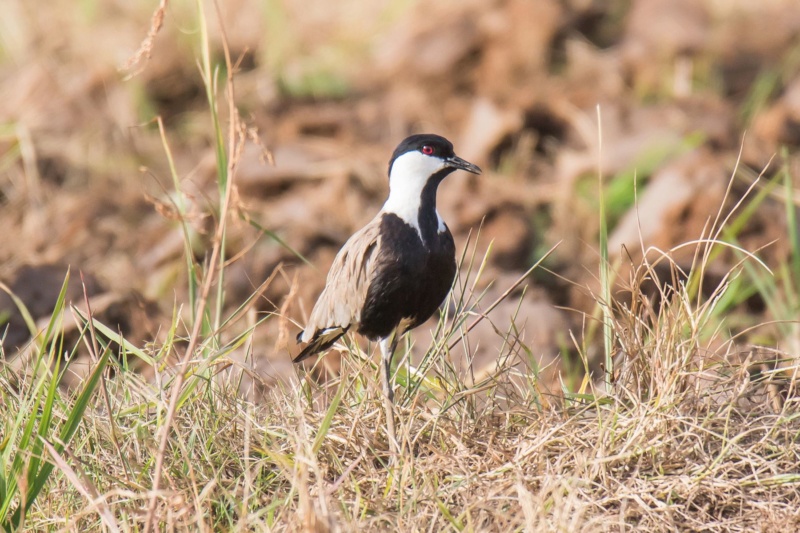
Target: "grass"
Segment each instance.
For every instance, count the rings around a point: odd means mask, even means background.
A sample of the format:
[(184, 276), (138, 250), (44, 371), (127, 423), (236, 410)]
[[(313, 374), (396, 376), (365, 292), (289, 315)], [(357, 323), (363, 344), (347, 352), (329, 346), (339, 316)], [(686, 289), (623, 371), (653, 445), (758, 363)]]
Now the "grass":
[[(601, 319), (586, 318), (603, 328), (604, 376), (591, 376), (582, 336), (574, 338), (585, 372), (574, 389), (551, 390), (542, 379), (537, 357), (518, 320), (496, 328), (497, 367), (462, 370), (453, 362), (458, 351), (471, 352), (469, 331), (492, 307), (480, 287), (488, 259), (465, 247), (458, 277), (431, 344), (415, 365), (408, 356), (397, 362), (399, 432), (407, 451), (391, 460), (385, 431), (375, 354), (349, 342), (336, 347), (344, 354), (339, 373), (322, 382), (301, 371), (296, 382), (275, 384), (257, 404), (240, 394), (246, 375), (234, 355), (251, 353), (258, 321), (252, 308), (271, 278), (245, 302), (225, 302), (225, 227), (233, 213), (230, 193), (246, 129), (236, 115), (232, 58), (222, 70), (211, 63), (206, 30), (201, 31), (201, 60), (217, 162), (218, 193), (213, 244), (207, 259), (197, 261), (186, 225), (175, 228), (184, 234), (189, 301), (177, 304), (162, 343), (138, 347), (93, 317), (88, 307), (66, 307), (63, 294), (23, 365), (0, 365), (0, 403), (6, 413), (0, 444), (0, 523), (6, 531), (27, 530), (237, 530), (651, 531), (694, 530), (714, 531), (791, 530), (800, 527), (800, 416), (797, 409), (795, 353), (779, 348), (797, 326), (779, 327), (774, 348), (741, 346), (725, 322), (725, 312), (755, 289), (777, 305), (774, 316), (789, 321), (797, 310), (799, 246), (793, 227), (790, 259), (773, 277), (736, 244), (737, 229), (755, 204), (782, 185), (790, 225), (794, 220), (793, 188), (788, 168), (777, 182), (697, 242), (697, 260), (682, 282), (663, 284), (657, 304), (642, 288), (670, 254), (653, 251), (632, 268), (630, 301), (615, 301), (603, 230), (598, 247), (603, 258)], [(83, 345), (94, 357), (93, 371), (79, 392), (70, 394), (56, 387), (64, 364)], [(722, 247), (741, 253), (741, 261), (709, 297), (697, 291), (709, 263)], [(181, 184), (162, 125), (162, 138), (176, 193), (176, 213), (184, 213)], [(79, 326), (80, 336), (70, 344), (59, 325), (71, 315)], [(130, 359), (137, 359), (155, 378), (130, 370)], [(607, 382), (595, 391), (593, 377)]]
[[(62, 318), (69, 275), (67, 275), (57, 300), (53, 314), (44, 331), (34, 339), (30, 347), (33, 364), (30, 368), (23, 368), (22, 374), (12, 373), (6, 374), (2, 383), (4, 389), (3, 400), (10, 398), (16, 415), (5, 418), (2, 427), (3, 438), (0, 444), (0, 526), (5, 531), (16, 531), (23, 527), (28, 512), (45, 487), (56, 464), (60, 464), (62, 454), (76, 433), (108, 362), (110, 352), (107, 348), (98, 356), (97, 345), (93, 344), (94, 367), (75, 397), (67, 401), (58, 394), (58, 386), (63, 374), (61, 356), (65, 351), (64, 337), (59, 322)], [(22, 303), (16, 300), (31, 326), (29, 314)], [(80, 339), (84, 339), (88, 328), (84, 327)], [(73, 355), (77, 346), (71, 349)]]
[[(622, 522), (639, 530), (703, 529), (744, 531), (772, 523), (777, 530), (797, 523), (800, 419), (792, 393), (776, 410), (767, 399), (768, 391), (752, 379), (747, 365), (707, 356), (702, 338), (706, 310), (691, 309), (685, 292), (676, 294), (657, 312), (649, 328), (634, 313), (614, 313), (614, 334), (629, 356), (610, 394), (595, 398), (591, 390), (568, 401), (530, 384), (525, 368), (505, 365), (476, 383), (449, 367), (446, 342), (430, 348), (445, 353), (430, 360), (428, 374), (441, 387), (403, 387), (398, 403), (400, 431), (410, 450), (389, 465), (376, 368), (354, 346), (342, 361), (341, 374), (322, 386), (308, 379), (299, 386), (276, 386), (259, 405), (240, 397), (236, 372), (219, 374), (214, 380), (196, 379), (176, 411), (162, 465), (165, 484), (159, 492), (154, 517), (160, 529), (241, 530), (301, 529), (504, 530), (616, 531)], [(83, 415), (81, 426), (62, 453), (74, 476), (64, 468), (48, 482), (48, 492), (27, 509), (27, 525), (32, 531), (51, 526), (94, 530), (113, 522), (122, 530), (143, 528), (159, 435), (164, 426), (165, 391), (110, 360), (115, 378), (106, 380), (111, 409), (106, 410), (99, 397)], [(503, 354), (515, 359), (525, 343), (502, 331)], [(28, 414), (26, 394), (5, 394), (2, 401), (13, 411)], [(451, 319), (456, 323), (467, 316), (468, 307)], [(74, 403), (56, 394), (67, 410)], [(4, 391), (11, 375), (3, 372)], [(686, 328), (694, 320), (697, 332)], [(118, 451), (110, 440), (116, 434)]]
[[(167, 342), (146, 354), (98, 323), (93, 334), (105, 358), (113, 347), (117, 357), (108, 359), (107, 404), (90, 380), (81, 394), (71, 399), (53, 385), (59, 370), (51, 349), (38, 351), (33, 360), (42, 378), (18, 385), (18, 374), (6, 365), (0, 372), (2, 400), (18, 428), (40, 427), (41, 440), (32, 439), (33, 430), (4, 431), (5, 481), (29, 479), (19, 471), (54, 471), (25, 504), (7, 489), (7, 510), (24, 516), (26, 529), (143, 530), (150, 518), (158, 530), (495, 530), (587, 531), (631, 529), (651, 531), (686, 529), (714, 531), (785, 530), (798, 526), (800, 448), (794, 374), (798, 365), (790, 357), (781, 374), (752, 373), (755, 354), (738, 359), (732, 342), (716, 343), (724, 333), (712, 318), (730, 284), (724, 284), (714, 296), (698, 301), (688, 282), (665, 294), (656, 308), (639, 289), (630, 305), (608, 306), (613, 345), (618, 357), (615, 378), (607, 393), (594, 392), (590, 379), (571, 395), (555, 394), (537, 380), (536, 369), (522, 364), (530, 353), (522, 332), (497, 330), (501, 365), (480, 377), (457, 370), (450, 360), (452, 350), (469, 342), (468, 327), (486, 306), (477, 288), (487, 260), (465, 250), (452, 300), (453, 317), (444, 312), (434, 342), (417, 368), (400, 363), (399, 432), (408, 450), (390, 463), (375, 364), (357, 345), (345, 346), (340, 374), (321, 385), (308, 374), (299, 384), (276, 385), (258, 405), (244, 400), (239, 392), (241, 372), (222, 371), (233, 363), (229, 354), (252, 341), (253, 323), (238, 326), (240, 335), (200, 335), (185, 367), (168, 366), (169, 354), (191, 341), (176, 313)], [(123, 361), (140, 353), (156, 373), (155, 384), (126, 369)], [(654, 274), (653, 263), (642, 264), (632, 284)], [(162, 485), (152, 492), (154, 470), (160, 459)], [(46, 436), (60, 419), (63, 426), (59, 439)], [(223, 324), (231, 329), (245, 313), (239, 311)], [(64, 316), (63, 298), (53, 314), (53, 324)], [(80, 324), (96, 323), (75, 309)], [(172, 416), (166, 408), (170, 398), (177, 398)], [(187, 373), (180, 388), (176, 376), (181, 368)]]

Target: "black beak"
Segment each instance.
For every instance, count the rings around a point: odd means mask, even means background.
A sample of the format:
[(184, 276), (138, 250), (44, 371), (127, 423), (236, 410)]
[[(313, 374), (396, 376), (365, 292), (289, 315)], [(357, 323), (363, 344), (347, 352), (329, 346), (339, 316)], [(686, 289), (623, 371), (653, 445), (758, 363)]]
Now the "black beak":
[(461, 169), (474, 174), (479, 174), (483, 171), (477, 166), (455, 155), (454, 155), (446, 160), (447, 166), (457, 169)]

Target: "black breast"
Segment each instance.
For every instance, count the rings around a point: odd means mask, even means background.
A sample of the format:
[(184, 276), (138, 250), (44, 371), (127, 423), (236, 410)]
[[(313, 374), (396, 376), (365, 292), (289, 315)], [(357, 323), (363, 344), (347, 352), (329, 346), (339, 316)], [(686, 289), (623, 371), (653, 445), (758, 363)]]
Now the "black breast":
[(408, 330), (415, 327), (428, 319), (439, 307), (449, 291), (456, 272), (455, 248), (452, 236), (447, 228), (443, 233), (424, 231), (426, 244), (416, 230), (394, 214), (388, 213), (383, 215), (380, 232), (382, 240), (379, 256), (375, 258), (376, 263), (374, 276), (369, 287), (361, 314), (361, 319), (358, 331), (372, 340), (387, 337), (404, 318), (409, 320)]

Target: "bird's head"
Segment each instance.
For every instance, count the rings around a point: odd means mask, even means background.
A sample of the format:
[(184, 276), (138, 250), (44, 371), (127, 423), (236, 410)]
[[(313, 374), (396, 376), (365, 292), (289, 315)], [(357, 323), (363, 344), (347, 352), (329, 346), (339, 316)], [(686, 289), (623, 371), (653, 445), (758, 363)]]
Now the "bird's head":
[(422, 186), (431, 179), (439, 181), (455, 170), (461, 169), (474, 174), (481, 174), (481, 168), (457, 156), (454, 152), (452, 143), (445, 138), (434, 134), (420, 134), (410, 136), (401, 142), (395, 150), (389, 163), (390, 187), (409, 185), (417, 183)]
[(458, 169), (477, 174), (481, 172), (480, 168), (455, 155), (452, 143), (443, 137), (431, 134), (422, 134), (408, 137), (397, 146), (389, 163), (389, 196), (383, 208), (384, 212), (394, 213), (422, 234), (422, 226), (421, 217), (427, 220), (429, 225), (438, 226), (431, 231), (441, 231), (445, 226), (436, 212), (436, 194), (439, 183), (448, 175)]

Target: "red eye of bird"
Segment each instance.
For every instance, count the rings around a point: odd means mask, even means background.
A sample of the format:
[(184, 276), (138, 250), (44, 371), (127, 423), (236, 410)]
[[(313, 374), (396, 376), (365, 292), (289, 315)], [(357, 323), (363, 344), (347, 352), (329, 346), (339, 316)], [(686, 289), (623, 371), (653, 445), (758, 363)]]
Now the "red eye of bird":
[(434, 152), (434, 148), (430, 146), (427, 145), (422, 147), (422, 153), (426, 155), (432, 155)]

